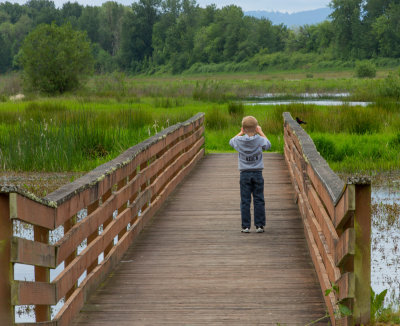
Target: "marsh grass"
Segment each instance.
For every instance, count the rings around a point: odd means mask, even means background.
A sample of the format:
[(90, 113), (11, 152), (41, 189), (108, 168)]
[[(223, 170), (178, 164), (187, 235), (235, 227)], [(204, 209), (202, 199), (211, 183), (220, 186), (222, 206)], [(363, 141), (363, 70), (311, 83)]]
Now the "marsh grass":
[[(211, 151), (231, 151), (227, 144), (230, 138), (239, 132), (242, 116), (255, 115), (267, 136), (274, 139), (273, 150), (283, 152), (282, 134), (283, 128), (282, 113), (286, 110), (308, 122), (303, 128), (315, 139), (317, 147), (335, 170), (395, 169), (399, 167), (400, 131), (400, 110), (396, 97), (379, 96), (383, 89), (389, 88), (396, 93), (396, 88), (400, 81), (398, 74), (378, 71), (379, 78), (371, 79), (349, 78), (349, 73), (313, 73), (314, 78), (304, 79), (304, 72), (291, 73), (191, 75), (152, 77), (144, 76), (130, 77), (120, 73), (91, 77), (86, 87), (76, 92), (55, 98), (41, 98), (36, 94), (28, 94), (27, 98), (32, 100), (13, 103), (8, 100), (0, 105), (0, 159), (2, 169), (63, 171), (88, 169), (115, 156), (121, 151), (144, 139), (165, 127), (186, 119), (198, 112), (206, 112), (206, 150)], [(267, 93), (295, 95), (304, 93), (354, 92), (349, 99), (360, 100), (378, 99), (376, 104), (368, 107), (319, 107), (314, 105), (294, 104), (278, 106), (245, 106), (239, 101), (244, 98), (262, 96)], [(8, 78), (17, 78), (18, 77), (0, 77), (0, 86)], [(38, 164), (39, 158), (44, 162)]]
[(156, 116), (151, 110), (139, 108), (118, 108), (111, 105), (109, 110), (104, 110), (102, 105), (87, 106), (64, 101), (44, 102), (27, 102), (24, 107), (18, 106), (15, 111), (4, 109), (0, 110), (0, 161), (2, 170), (27, 171), (87, 171), (113, 158), (126, 149), (156, 133), (169, 125), (186, 119), (191, 113), (176, 111), (172, 116), (159, 111)]

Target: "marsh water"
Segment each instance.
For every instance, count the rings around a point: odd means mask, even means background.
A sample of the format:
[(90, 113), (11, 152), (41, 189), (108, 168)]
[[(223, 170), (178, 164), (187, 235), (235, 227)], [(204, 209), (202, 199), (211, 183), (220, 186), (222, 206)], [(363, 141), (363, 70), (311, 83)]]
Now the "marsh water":
[(344, 105), (353, 106), (368, 106), (372, 102), (353, 101), (349, 100), (351, 93), (303, 93), (288, 97), (288, 95), (283, 93), (282, 94), (272, 93), (267, 93), (260, 96), (251, 97), (248, 101), (243, 102), (247, 105), (253, 106), (258, 105), (286, 105), (295, 103), (311, 105), (328, 106), (340, 106)]
[(371, 253), (371, 286), (376, 293), (388, 289), (385, 303), (399, 308), (400, 302), (400, 207), (400, 186), (398, 178), (392, 186), (373, 187), (372, 198)]

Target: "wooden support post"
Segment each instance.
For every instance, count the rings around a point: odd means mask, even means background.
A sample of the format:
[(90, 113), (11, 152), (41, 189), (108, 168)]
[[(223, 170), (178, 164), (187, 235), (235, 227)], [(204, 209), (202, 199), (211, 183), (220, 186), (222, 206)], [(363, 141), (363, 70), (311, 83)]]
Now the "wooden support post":
[[(36, 305), (35, 310), (36, 322), (41, 322), (50, 321), (51, 318), (50, 307), (49, 305)], [(49, 268), (45, 267), (36, 266), (34, 267), (35, 273), (35, 282), (45, 282), (50, 283), (50, 272)], [(45, 228), (38, 226), (34, 226), (34, 241), (48, 244), (49, 238), (49, 230)]]
[(370, 250), (371, 238), (371, 184), (363, 184), (361, 185), (355, 184), (356, 199), (354, 222), (355, 232), (356, 236), (355, 243), (354, 272), (355, 276), (355, 295), (353, 311), (353, 316), (354, 324), (368, 324), (370, 321), (370, 303), (371, 261), (371, 254)]
[[(97, 200), (88, 206), (87, 210), (87, 214), (89, 215), (97, 209), (99, 204), (99, 201)], [(88, 245), (92, 242), (98, 237), (99, 234), (98, 227), (93, 233), (88, 236), (87, 241), (87, 245)], [(98, 259), (96, 256), (96, 259), (91, 263), (87, 269), (87, 274), (89, 274), (98, 264)]]
[(10, 219), (9, 198), (9, 194), (0, 194), (0, 276), (0, 320), (6, 325), (11, 325), (14, 320), (14, 310), (11, 304), (11, 289), (10, 282), (13, 277), (13, 265), (10, 261), (10, 248), (12, 233), (12, 220)]
[[(76, 224), (77, 220), (76, 214), (75, 216), (74, 216), (66, 222), (64, 224), (64, 234), (65, 234)], [(77, 253), (77, 249), (75, 249), (71, 254), (71, 255), (66, 258), (64, 264), (64, 268), (66, 268), (76, 257)], [(73, 293), (77, 286), (77, 281), (74, 286), (68, 291), (65, 297), (65, 301), (69, 300), (68, 299), (72, 294)]]

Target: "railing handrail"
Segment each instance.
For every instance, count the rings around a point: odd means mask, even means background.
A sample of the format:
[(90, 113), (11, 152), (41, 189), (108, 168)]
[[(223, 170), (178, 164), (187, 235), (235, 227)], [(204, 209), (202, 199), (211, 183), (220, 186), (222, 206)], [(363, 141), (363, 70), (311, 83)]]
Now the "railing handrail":
[[(303, 221), (306, 238), (314, 265), (331, 319), (332, 325), (341, 325), (364, 324), (370, 322), (370, 263), (371, 203), (371, 180), (367, 177), (350, 177), (345, 183), (334, 173), (325, 160), (319, 153), (310, 137), (291, 116), (287, 111), (283, 114), (284, 122), (284, 138), (285, 142), (284, 153), (296, 195), (296, 199)], [(352, 311), (352, 316), (340, 316), (337, 312), (337, 304), (346, 304)], [(332, 288), (332, 283), (338, 285), (339, 293), (331, 292), (325, 296), (325, 291)]]
[[(14, 186), (0, 186), (0, 270), (4, 276), (0, 281), (0, 302), (7, 302), (0, 310), (0, 319), (10, 325), (14, 319), (13, 307), (19, 305), (35, 305), (36, 323), (56, 326), (68, 325), (76, 313), (80, 310), (87, 298), (118, 262), (137, 235), (183, 178), (189, 173), (196, 163), (204, 154), (204, 113), (199, 113), (188, 120), (165, 129), (141, 143), (130, 148), (115, 159), (100, 166), (73, 182), (62, 187), (45, 197), (39, 198)], [(35, 281), (14, 281), (13, 268), (14, 263), (35, 265)], [(13, 220), (18, 220), (33, 225), (33, 240), (14, 236), (12, 230)], [(63, 237), (54, 244), (49, 244), (49, 231), (57, 228), (62, 225), (64, 229)], [(50, 321), (50, 307), (64, 298), (66, 302), (54, 320)], [(64, 268), (56, 278), (50, 282), (49, 270), (64, 262)], [(77, 213), (86, 209), (86, 217), (77, 222)], [(77, 248), (86, 241), (88, 245), (77, 256)], [(78, 287), (78, 280), (86, 271), (86, 276)], [(103, 253), (103, 260), (99, 263), (99, 258)]]
[(315, 145), (311, 138), (304, 130), (291, 116), (289, 112), (284, 112), (283, 115), (285, 124), (291, 125), (290, 126), (297, 138), (301, 147), (303, 156), (313, 169), (320, 180), (326, 189), (331, 198), (334, 205), (336, 206), (344, 192), (346, 185), (339, 177), (337, 174), (335, 174), (326, 161), (317, 150)]

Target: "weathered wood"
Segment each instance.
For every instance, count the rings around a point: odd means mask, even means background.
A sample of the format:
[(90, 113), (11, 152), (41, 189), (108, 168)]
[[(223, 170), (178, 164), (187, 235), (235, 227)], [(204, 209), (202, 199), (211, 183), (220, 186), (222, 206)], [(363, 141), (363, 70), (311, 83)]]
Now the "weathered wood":
[[(344, 292), (339, 299), (346, 299), (346, 303), (353, 311), (354, 318), (348, 318), (338, 321), (347, 324), (367, 324), (370, 319), (370, 300), (368, 292), (370, 285), (370, 233), (371, 225), (370, 182), (369, 178), (350, 178), (346, 185), (335, 175), (326, 162), (318, 153), (312, 140), (292, 118), (289, 113), (284, 113), (285, 124), (284, 137), (285, 143), (284, 152), (294, 188), (298, 196), (299, 209), (304, 219), (306, 234), (316, 270), (319, 276), (322, 289), (326, 288), (330, 282), (338, 281)], [(329, 311), (333, 324), (335, 317), (332, 310)], [(304, 164), (306, 166), (305, 175), (301, 170)], [(323, 263), (322, 267), (319, 263), (319, 258)], [(300, 187), (303, 180), (305, 187)], [(336, 300), (332, 300), (333, 307)], [(321, 273), (324, 267), (325, 271)]]
[(334, 253), (336, 245), (338, 241), (338, 236), (331, 220), (326, 212), (326, 211), (313, 187), (310, 184), (307, 188), (307, 197), (310, 204), (322, 230), (327, 241), (329, 248), (330, 253)]
[(345, 230), (342, 234), (336, 247), (335, 252), (335, 263), (338, 267), (344, 264), (344, 263), (347, 258), (354, 257), (355, 251), (355, 230), (352, 228), (350, 228)]
[(359, 185), (355, 184), (355, 193), (356, 207), (354, 216), (355, 240), (354, 272), (355, 278), (355, 295), (353, 311), (353, 319), (356, 324), (367, 324), (370, 320), (370, 308), (371, 310), (370, 292), (371, 274), (371, 189), (371, 184)]
[(14, 263), (19, 263), (38, 266), (52, 268), (56, 268), (56, 251), (55, 247), (48, 244), (16, 237), (13, 237), (11, 243), (11, 257), (10, 261)]
[(11, 291), (10, 282), (13, 278), (13, 265), (10, 261), (11, 257), (10, 253), (11, 251), (12, 227), (12, 222), (10, 218), (9, 201), (9, 194), (0, 193), (0, 276), (0, 320), (6, 324), (4, 325), (11, 325), (14, 320), (14, 310), (11, 301)]
[[(345, 188), (344, 182), (334, 173), (325, 160), (318, 152), (311, 138), (291, 116), (288, 112), (283, 113), (285, 128), (289, 129), (289, 134), (297, 144), (299, 153), (301, 153), (308, 165), (312, 166), (315, 176), (319, 179), (322, 186), (330, 198), (334, 206), (337, 204)], [(329, 206), (327, 211), (331, 213)], [(319, 189), (315, 188), (319, 191)]]
[[(36, 304), (35, 307), (35, 314), (36, 322), (50, 321), (51, 319), (50, 305), (46, 305)], [(48, 283), (50, 282), (50, 272), (49, 268), (45, 267), (38, 266), (34, 266), (35, 278), (35, 282), (39, 282)], [(34, 226), (34, 241), (42, 243), (46, 245), (49, 241), (49, 233), (48, 229), (38, 226)]]
[[(73, 227), (77, 222), (77, 216), (75, 215), (70, 219), (64, 223), (64, 237), (67, 232), (73, 228)], [(65, 258), (64, 263), (64, 268), (71, 264), (74, 259), (76, 258), (77, 252), (77, 246), (76, 246), (69, 256)], [(65, 296), (65, 300), (67, 301), (77, 287), (77, 281), (66, 294)]]
[(31, 224), (37, 226), (43, 227), (49, 229), (55, 229), (55, 208), (46, 206), (22, 195), (17, 193), (9, 193), (10, 203), (10, 219), (18, 219)]
[(11, 296), (13, 305), (53, 305), (57, 304), (55, 286), (46, 282), (39, 282), (17, 281), (13, 281), (11, 285), (12, 285), (12, 294)]
[(328, 192), (318, 176), (315, 172), (313, 168), (309, 163), (307, 166), (307, 174), (314, 188), (318, 194), (328, 213), (331, 220), (333, 220), (335, 215), (335, 207)]
[[(219, 154), (206, 156), (178, 187), (173, 188), (205, 151), (201, 148), (187, 159), (184, 169), (169, 180), (155, 199), (126, 233), (105, 259), (105, 266), (115, 257), (119, 248), (147, 221), (148, 225), (114, 270), (112, 278), (107, 277), (106, 267), (101, 264), (94, 270), (107, 279), (82, 308), (72, 325), (174, 325), (178, 324), (239, 325), (272, 324), (283, 323), (288, 325), (305, 324), (324, 315), (325, 307), (316, 276), (313, 270), (304, 240), (302, 225), (298, 210), (293, 202), (286, 199), (294, 196), (283, 157), (277, 154), (266, 155), (265, 164), (269, 168), (264, 170), (267, 214), (267, 228), (264, 234), (251, 233), (246, 235), (240, 233), (240, 220), (237, 158), (235, 154)], [(91, 279), (89, 275), (83, 283), (89, 294)], [(162, 206), (152, 219), (152, 212), (158, 205)], [(121, 298), (124, 303), (120, 304), (117, 298)]]
[[(308, 247), (314, 266), (316, 273), (318, 277), (322, 292), (325, 293), (325, 291), (331, 287), (331, 284), (322, 259), (312, 233), (310, 225), (307, 219), (305, 213), (303, 216), (303, 221), (305, 236), (307, 241)], [(323, 296), (329, 313), (331, 322), (333, 326), (335, 325), (335, 316), (334, 312), (335, 310), (336, 300), (333, 293), (327, 296)], [(300, 193), (299, 198), (300, 207), (305, 207), (302, 195)]]
[[(96, 240), (99, 235), (99, 232), (98, 225), (95, 230), (90, 234), (88, 235), (87, 240), (87, 244), (88, 246), (93, 242)], [(99, 204), (99, 200), (97, 199), (96, 201), (91, 204), (87, 207), (87, 214), (91, 214), (93, 212), (98, 208)], [(87, 273), (89, 273), (97, 266), (98, 262), (98, 256), (96, 256), (89, 265), (88, 267), (87, 265)]]
[(63, 224), (80, 210), (86, 207), (105, 194), (110, 190), (112, 186), (133, 173), (137, 166), (145, 162), (183, 135), (184, 132), (189, 132), (201, 126), (204, 120), (204, 114), (200, 113), (183, 123), (179, 123), (164, 130), (154, 136), (139, 144), (132, 147), (113, 160), (98, 167), (86, 175), (76, 180), (72, 183), (62, 187), (45, 197), (45, 201), (53, 203), (57, 206), (55, 218), (55, 228)]
[(346, 188), (335, 209), (335, 214), (334, 223), (336, 229), (341, 229), (346, 222), (354, 215), (355, 205), (355, 185), (349, 184), (345, 186)]
[(306, 200), (304, 200), (305, 196), (303, 194), (303, 204), (308, 221), (311, 231), (313, 235), (313, 239), (317, 246), (318, 250), (323, 262), (328, 276), (331, 283), (335, 283), (340, 276), (340, 272), (334, 263), (334, 259), (328, 245), (325, 237), (312, 209), (309, 204)]
[(342, 275), (340, 279), (336, 283), (339, 289), (339, 300), (342, 300), (350, 298), (354, 298), (355, 294), (355, 280), (354, 273), (351, 272), (347, 272)]

